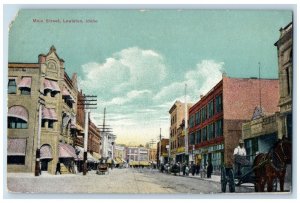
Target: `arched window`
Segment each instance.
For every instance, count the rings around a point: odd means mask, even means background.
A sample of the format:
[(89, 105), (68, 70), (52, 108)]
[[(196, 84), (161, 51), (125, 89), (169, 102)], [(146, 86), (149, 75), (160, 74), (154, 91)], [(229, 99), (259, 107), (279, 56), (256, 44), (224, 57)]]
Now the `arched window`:
[(28, 110), (21, 106), (13, 106), (8, 109), (8, 128), (13, 129), (23, 129), (28, 128), (28, 123), (27, 125), (28, 119)]

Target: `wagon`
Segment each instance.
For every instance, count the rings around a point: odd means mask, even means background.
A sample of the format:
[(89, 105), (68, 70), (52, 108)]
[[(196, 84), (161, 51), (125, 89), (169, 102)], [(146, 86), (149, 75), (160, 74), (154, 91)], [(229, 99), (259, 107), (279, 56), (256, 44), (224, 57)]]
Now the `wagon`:
[(101, 159), (99, 165), (98, 163), (96, 174), (101, 175), (105, 175), (103, 174), (108, 173), (108, 170), (109, 166), (107, 162), (107, 159)]

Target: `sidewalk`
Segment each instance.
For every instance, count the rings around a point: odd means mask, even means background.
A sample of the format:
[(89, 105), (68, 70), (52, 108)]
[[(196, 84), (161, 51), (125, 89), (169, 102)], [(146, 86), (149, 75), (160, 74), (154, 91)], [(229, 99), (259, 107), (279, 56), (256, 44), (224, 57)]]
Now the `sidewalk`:
[(196, 176), (189, 175), (190, 178), (194, 178), (202, 180), (216, 182), (220, 183), (221, 178), (220, 175), (211, 175), (211, 178), (205, 178), (207, 177), (203, 178), (199, 177), (201, 176), (198, 176), (194, 175)]

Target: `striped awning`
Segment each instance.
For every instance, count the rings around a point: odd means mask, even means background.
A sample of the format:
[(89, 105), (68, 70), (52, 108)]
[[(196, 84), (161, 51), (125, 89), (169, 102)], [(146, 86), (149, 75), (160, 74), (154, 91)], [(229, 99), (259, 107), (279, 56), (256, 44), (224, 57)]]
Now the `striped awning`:
[(30, 77), (23, 77), (19, 84), (18, 85), (19, 88), (24, 88), (24, 87), (28, 88), (32, 88), (31, 87), (32, 78)]
[(7, 155), (10, 156), (25, 156), (26, 152), (26, 139), (24, 138), (9, 138), (8, 140), (8, 144)]
[[(78, 156), (78, 160), (83, 160), (84, 154), (84, 148), (77, 146), (74, 147), (78, 150), (80, 151), (78, 152), (80, 152)], [(88, 152), (87, 153), (87, 161), (90, 162), (94, 162), (98, 163), (99, 161), (98, 159), (94, 157)], [(76, 158), (77, 160), (77, 157)]]
[(42, 114), (42, 118), (44, 119), (53, 120), (58, 120), (55, 110), (56, 109), (50, 108), (43, 108)]
[(14, 117), (19, 118), (27, 122), (28, 122), (28, 115), (27, 111), (24, 107), (20, 106), (13, 106), (9, 108), (8, 111), (8, 117)]
[(54, 158), (52, 156), (52, 151), (50, 146), (48, 145), (43, 145), (40, 149), (40, 159), (50, 159)]
[(101, 155), (99, 153), (93, 152), (92, 156), (97, 160), (101, 159)]
[(44, 81), (44, 89), (48, 89), (52, 91), (60, 92), (60, 89), (57, 82), (52, 80), (46, 79)]
[(66, 98), (72, 102), (73, 103), (75, 103), (75, 100), (67, 89), (64, 87), (62, 92), (62, 96)]
[(76, 159), (77, 157), (76, 152), (75, 154), (75, 150), (71, 145), (63, 143), (59, 143), (59, 158), (72, 158)]

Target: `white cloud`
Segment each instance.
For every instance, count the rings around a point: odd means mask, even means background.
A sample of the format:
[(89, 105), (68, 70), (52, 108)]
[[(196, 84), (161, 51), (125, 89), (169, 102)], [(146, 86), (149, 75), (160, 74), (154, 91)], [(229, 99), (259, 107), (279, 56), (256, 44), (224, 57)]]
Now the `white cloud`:
[[(87, 90), (101, 94), (104, 94), (104, 90), (117, 94), (121, 92), (128, 91), (133, 89), (140, 90), (157, 88), (157, 84), (161, 83), (166, 78), (166, 68), (163, 57), (158, 53), (153, 50), (144, 50), (137, 47), (133, 47), (124, 49), (119, 52), (115, 53), (102, 64), (93, 62), (82, 65), (82, 69), (85, 77), (79, 79), (80, 87)], [(116, 103), (123, 102), (116, 100)]]
[(214, 86), (221, 80), (224, 69), (223, 67), (224, 63), (222, 62), (216, 62), (212, 60), (204, 60), (197, 64), (195, 69), (187, 72), (185, 76), (184, 80), (172, 83), (164, 87), (153, 97), (156, 102), (168, 102), (178, 100), (184, 101), (184, 94), (185, 84), (187, 84), (187, 100), (194, 102), (198, 100), (201, 94), (206, 94)]
[(150, 90), (135, 90), (128, 92), (125, 97), (116, 97), (111, 100), (107, 102), (102, 102), (102, 106), (107, 106), (122, 105), (130, 102), (135, 100), (139, 98), (143, 98), (147, 95), (152, 93), (151, 92)]

